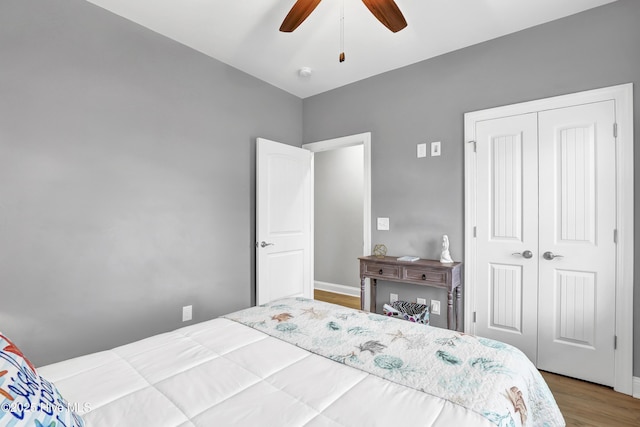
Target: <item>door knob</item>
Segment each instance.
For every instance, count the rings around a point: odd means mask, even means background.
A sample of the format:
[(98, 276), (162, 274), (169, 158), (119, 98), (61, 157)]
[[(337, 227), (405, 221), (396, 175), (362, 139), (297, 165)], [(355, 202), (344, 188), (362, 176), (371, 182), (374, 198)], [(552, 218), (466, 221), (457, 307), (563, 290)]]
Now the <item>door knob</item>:
[(563, 255), (553, 254), (552, 252), (548, 251), (543, 254), (543, 258), (547, 260), (552, 260), (555, 258), (559, 258), (563, 257)]
[(533, 255), (532, 251), (528, 250), (526, 250), (521, 253), (516, 252), (511, 255), (518, 255), (523, 257), (524, 258), (529, 259), (533, 257)]
[(268, 243), (264, 241), (263, 240), (260, 244), (261, 247), (264, 248), (268, 246), (276, 245), (273, 243)]

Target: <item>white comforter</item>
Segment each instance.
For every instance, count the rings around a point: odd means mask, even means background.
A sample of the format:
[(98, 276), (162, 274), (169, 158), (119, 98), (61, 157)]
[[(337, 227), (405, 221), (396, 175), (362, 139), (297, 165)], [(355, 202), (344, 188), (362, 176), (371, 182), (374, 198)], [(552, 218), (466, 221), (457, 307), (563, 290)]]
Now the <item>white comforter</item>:
[(220, 318), (156, 336), (121, 347), (39, 368), (39, 373), (55, 383), (73, 407), (78, 409), (89, 427), (236, 426), (388, 426), (403, 421), (413, 426), (496, 426), (483, 416), (450, 402), (398, 384), (319, 356), (256, 330), (227, 319)]

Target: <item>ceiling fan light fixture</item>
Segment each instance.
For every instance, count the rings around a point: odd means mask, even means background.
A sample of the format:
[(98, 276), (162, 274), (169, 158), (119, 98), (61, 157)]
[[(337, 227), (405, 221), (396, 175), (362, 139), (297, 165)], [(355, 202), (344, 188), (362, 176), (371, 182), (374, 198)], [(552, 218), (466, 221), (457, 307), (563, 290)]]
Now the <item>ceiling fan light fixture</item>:
[(298, 70), (298, 72), (299, 76), (303, 78), (307, 78), (311, 76), (312, 74), (312, 69), (309, 67), (303, 67)]

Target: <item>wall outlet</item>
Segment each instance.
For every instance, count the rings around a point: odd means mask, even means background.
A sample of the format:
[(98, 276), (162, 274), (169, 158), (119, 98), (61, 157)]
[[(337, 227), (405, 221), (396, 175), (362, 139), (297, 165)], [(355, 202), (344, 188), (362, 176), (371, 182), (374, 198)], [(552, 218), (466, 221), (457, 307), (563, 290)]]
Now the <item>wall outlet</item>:
[(424, 298), (417, 298), (416, 300), (417, 304), (421, 304), (426, 305), (426, 299)]
[(188, 305), (190, 306), (184, 306), (182, 309), (182, 321), (184, 322), (192, 320), (192, 305)]
[(430, 303), (430, 308), (431, 306), (430, 312), (431, 314), (440, 315), (440, 301), (438, 300), (431, 300)]
[(390, 303), (392, 303), (398, 301), (398, 294), (390, 293), (390, 299), (389, 297)]

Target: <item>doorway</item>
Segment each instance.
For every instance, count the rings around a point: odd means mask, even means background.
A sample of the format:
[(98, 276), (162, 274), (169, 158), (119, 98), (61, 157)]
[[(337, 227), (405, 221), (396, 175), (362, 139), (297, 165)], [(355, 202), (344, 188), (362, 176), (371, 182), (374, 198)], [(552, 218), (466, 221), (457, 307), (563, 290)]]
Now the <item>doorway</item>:
[(325, 291), (359, 297), (360, 293), (359, 268), (357, 257), (370, 254), (371, 238), (371, 196), (370, 151), (371, 133), (364, 133), (334, 139), (306, 144), (302, 146), (314, 153), (313, 177), (314, 185), (314, 288)]
[(628, 394), (632, 392), (632, 330), (633, 262), (633, 208), (632, 155), (631, 84), (465, 114), (465, 192), (466, 330), (512, 344), (524, 351), (539, 368), (608, 385)]

